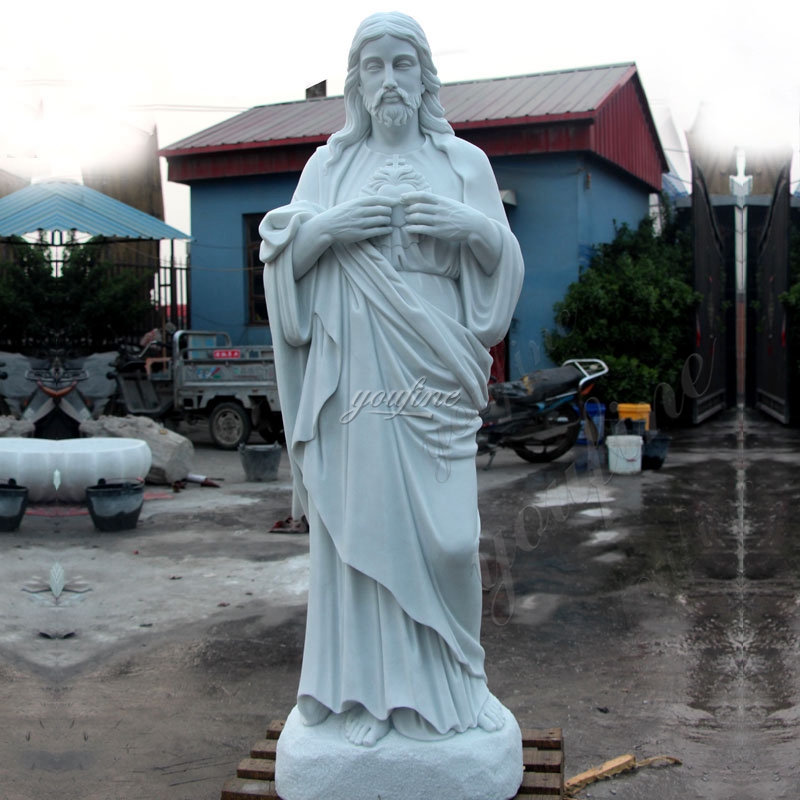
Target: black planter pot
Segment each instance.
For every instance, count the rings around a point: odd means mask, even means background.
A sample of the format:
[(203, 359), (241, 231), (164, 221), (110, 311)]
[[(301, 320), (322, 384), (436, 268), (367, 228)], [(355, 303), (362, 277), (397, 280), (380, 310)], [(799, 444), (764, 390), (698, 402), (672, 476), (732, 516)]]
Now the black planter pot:
[(143, 482), (131, 482), (107, 483), (101, 479), (98, 484), (87, 488), (86, 493), (87, 504), (92, 519), (96, 528), (102, 532), (115, 532), (134, 529), (137, 524), (143, 503), (144, 486)]
[(656, 431), (645, 434), (642, 455), (642, 468), (656, 470), (660, 469), (667, 455), (671, 440), (671, 436)]
[(7, 484), (0, 484), (0, 532), (12, 532), (17, 530), (26, 511), (28, 496), (28, 487), (18, 486), (14, 480), (10, 479)]
[(277, 479), (282, 450), (279, 444), (250, 445), (240, 444), (238, 448), (242, 465), (248, 482), (264, 482), (273, 481)]

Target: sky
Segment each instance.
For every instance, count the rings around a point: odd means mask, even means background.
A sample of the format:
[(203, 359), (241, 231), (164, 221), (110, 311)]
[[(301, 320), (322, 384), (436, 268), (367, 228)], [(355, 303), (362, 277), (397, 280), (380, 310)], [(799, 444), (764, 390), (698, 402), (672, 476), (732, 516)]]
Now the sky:
[[(101, 152), (124, 158), (126, 143), (119, 133), (120, 119), (147, 130), (156, 124), (161, 148), (252, 106), (303, 99), (306, 87), (327, 79), (329, 95), (342, 92), (347, 52), (358, 22), (374, 11), (397, 9), (417, 18), (426, 32), (442, 82), (496, 77), (634, 61), (657, 120), (669, 110), (679, 130), (690, 129), (700, 104), (708, 106), (722, 148), (790, 145), (797, 154), (800, 131), (800, 4), (794, 0), (729, 1), (683, 0), (661, 3), (624, 0), (549, 0), (506, 0), (498, 4), (445, 0), (406, 0), (388, 4), (359, 0), (258, 0), (235, 0), (206, 4), (176, 0), (103, 1), (73, 0), (69, 3), (40, 0), (34, 4), (15, 3), (3, 11), (3, 44), (0, 50), (0, 169), (62, 175)], [(190, 231), (188, 187), (164, 183), (167, 222), (185, 231)]]

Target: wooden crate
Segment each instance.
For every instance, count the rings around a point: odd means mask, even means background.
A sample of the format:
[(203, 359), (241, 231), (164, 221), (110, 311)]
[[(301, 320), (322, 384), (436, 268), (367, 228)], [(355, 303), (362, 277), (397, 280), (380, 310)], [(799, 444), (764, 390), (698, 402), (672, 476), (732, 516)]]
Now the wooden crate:
[(541, 730), (522, 729), (524, 779), (515, 800), (531, 800), (535, 798), (562, 798), (564, 790), (564, 755), (562, 729), (558, 728)]
[(274, 720), (268, 727), (265, 738), (255, 743), (251, 749), (249, 757), (242, 759), (237, 768), (237, 776), (227, 781), (222, 789), (221, 800), (279, 800), (274, 784), (274, 771), (277, 742), (285, 723), (280, 720)]
[[(545, 730), (522, 730), (523, 758), (524, 773), (522, 785), (514, 800), (535, 800), (541, 798), (562, 800), (564, 784), (564, 757), (562, 732), (559, 727)], [(251, 749), (250, 754), (239, 763), (236, 777), (227, 781), (222, 789), (221, 800), (281, 800), (275, 791), (274, 780), (275, 757), (277, 742), (285, 722), (277, 720), (269, 724), (265, 739), (255, 743)]]

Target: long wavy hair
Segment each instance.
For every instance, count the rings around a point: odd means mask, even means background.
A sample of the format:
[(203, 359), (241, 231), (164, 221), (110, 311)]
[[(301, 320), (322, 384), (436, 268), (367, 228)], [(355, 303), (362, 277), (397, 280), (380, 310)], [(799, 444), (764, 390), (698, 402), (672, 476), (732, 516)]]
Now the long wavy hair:
[(328, 143), (331, 155), (328, 165), (337, 160), (345, 148), (364, 139), (370, 133), (372, 121), (359, 91), (360, 79), (359, 72), (361, 51), (365, 45), (386, 35), (390, 35), (412, 44), (416, 50), (420, 61), (424, 91), (419, 112), (420, 128), (422, 132), (454, 135), (454, 131), (444, 115), (444, 110), (439, 99), (439, 90), (441, 86), (432, 58), (431, 50), (421, 26), (412, 18), (399, 12), (379, 12), (365, 19), (357, 30), (348, 56), (348, 71), (344, 88), (344, 97), (346, 116), (344, 127), (330, 137)]

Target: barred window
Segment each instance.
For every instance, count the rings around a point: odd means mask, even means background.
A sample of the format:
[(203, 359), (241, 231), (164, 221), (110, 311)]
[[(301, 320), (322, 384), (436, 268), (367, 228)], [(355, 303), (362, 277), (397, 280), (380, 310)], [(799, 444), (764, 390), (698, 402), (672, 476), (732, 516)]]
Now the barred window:
[(249, 317), (249, 324), (268, 324), (268, 316), (263, 281), (263, 265), (259, 257), (261, 238), (257, 228), (264, 217), (264, 213), (244, 215), (245, 233), (245, 254), (248, 285)]

